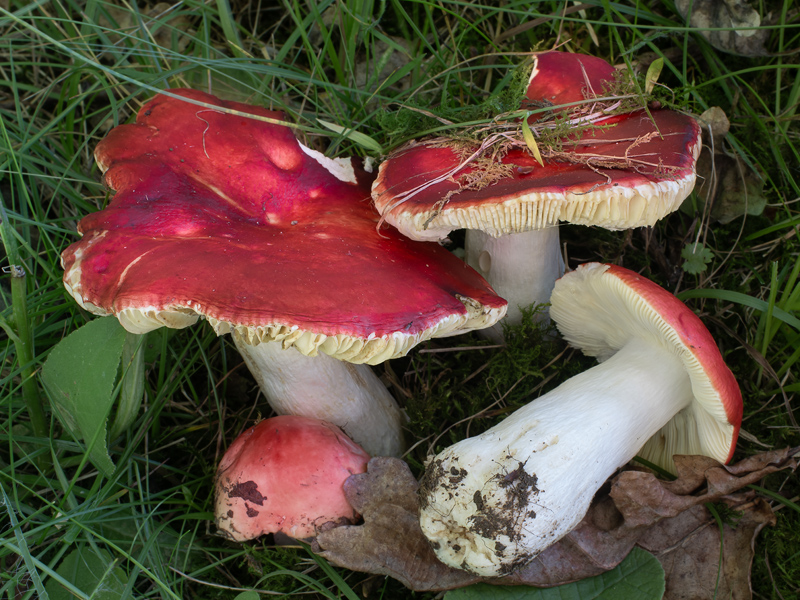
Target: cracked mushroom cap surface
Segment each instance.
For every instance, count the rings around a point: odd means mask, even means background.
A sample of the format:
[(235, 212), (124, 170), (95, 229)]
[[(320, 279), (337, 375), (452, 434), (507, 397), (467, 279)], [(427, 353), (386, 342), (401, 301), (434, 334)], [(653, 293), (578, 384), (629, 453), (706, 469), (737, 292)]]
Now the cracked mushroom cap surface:
[(674, 473), (672, 456), (678, 454), (709, 456), (725, 464), (732, 458), (742, 420), (743, 405), (740, 387), (725, 362), (713, 337), (697, 315), (676, 297), (655, 283), (623, 267), (588, 262), (558, 282), (552, 296), (551, 315), (565, 339), (585, 354), (603, 362), (619, 350), (632, 338), (640, 338), (666, 349), (682, 361), (690, 380), (693, 397), (689, 406), (679, 412), (655, 435), (648, 440), (638, 455)]
[(353, 474), (366, 472), (370, 457), (336, 426), (320, 420), (296, 416), (280, 416), (261, 421), (241, 434), (226, 451), (218, 467), (215, 490), (215, 521), (218, 529), (225, 536), (236, 541), (253, 539), (264, 534), (281, 532), (293, 538), (305, 538), (315, 535), (318, 528), (328, 522), (354, 523), (359, 517), (345, 497), (343, 486), (346, 479)]
[(300, 144), (291, 129), (280, 122), (282, 114), (190, 90), (172, 90), (178, 97), (159, 95), (141, 108), (135, 123), (115, 127), (96, 148), (95, 157), (114, 196), (106, 209), (86, 216), (78, 225), (83, 238), (63, 251), (64, 285), (82, 307), (98, 315), (115, 314), (127, 330), (140, 334), (162, 326), (184, 328), (204, 316), (218, 334), (233, 333), (252, 344), (274, 340), (314, 357), (319, 351), (350, 362), (375, 364), (402, 355), (422, 340), (488, 326), (504, 315), (506, 304), (478, 274), (444, 249), (427, 244), (415, 244), (389, 228), (377, 231), (378, 218), (369, 198), (370, 175), (349, 159), (330, 159)]
[[(540, 165), (526, 148), (512, 147), (498, 160), (489, 159), (467, 160), (478, 147), (440, 140), (411, 143), (390, 155), (382, 164), (371, 194), (383, 218), (412, 239), (439, 240), (456, 228), (479, 229), (492, 236), (540, 229), (564, 222), (618, 229), (652, 225), (664, 216), (677, 209), (695, 185), (695, 163), (701, 148), (700, 128), (693, 118), (671, 110), (641, 110), (604, 117), (589, 103), (586, 109), (598, 115), (592, 125), (562, 139), (560, 151), (541, 148), (544, 165)], [(535, 61), (527, 100), (539, 105), (562, 104), (602, 94), (601, 84), (613, 77), (614, 68), (601, 59), (557, 52), (540, 54)], [(579, 115), (572, 108), (570, 116)]]

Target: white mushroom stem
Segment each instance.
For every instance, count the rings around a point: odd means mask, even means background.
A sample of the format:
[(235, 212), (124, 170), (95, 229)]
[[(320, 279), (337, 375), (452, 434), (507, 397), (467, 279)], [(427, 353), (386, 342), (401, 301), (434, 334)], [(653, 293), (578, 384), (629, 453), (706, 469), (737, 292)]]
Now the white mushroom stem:
[(280, 415), (293, 415), (317, 418), (335, 424), (372, 456), (400, 456), (404, 450), (402, 425), (405, 417), (390, 393), (368, 365), (347, 363), (321, 353), (315, 357), (308, 357), (293, 348), (283, 349), (279, 342), (264, 342), (254, 346), (244, 343), (234, 335), (236, 346), (272, 408)]
[[(564, 265), (559, 243), (559, 231), (557, 225), (543, 229), (492, 237), (480, 230), (467, 230), (465, 246), (467, 263), (481, 274), (493, 288), (497, 294), (508, 301), (508, 312), (504, 322), (514, 325), (521, 323), (521, 307), (549, 302), (555, 281), (564, 274)], [(481, 335), (498, 342), (503, 341), (502, 326), (498, 324), (482, 330)]]
[(447, 564), (489, 577), (506, 574), (525, 564), (576, 526), (584, 516), (596, 491), (608, 477), (637, 454), (640, 448), (694, 398), (689, 377), (680, 359), (656, 343), (634, 340), (605, 362), (575, 377), (523, 408), (483, 434), (457, 443), (436, 456), (429, 465), (421, 486), (421, 526), (440, 559)]

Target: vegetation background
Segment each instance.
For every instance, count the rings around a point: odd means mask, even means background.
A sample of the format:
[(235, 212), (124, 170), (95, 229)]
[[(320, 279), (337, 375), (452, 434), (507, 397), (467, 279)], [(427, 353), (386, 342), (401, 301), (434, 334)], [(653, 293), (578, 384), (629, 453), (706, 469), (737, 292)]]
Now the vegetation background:
[[(0, 0), (0, 192), (5, 260), (0, 286), (0, 352), (0, 596), (4, 598), (233, 598), (246, 589), (315, 597), (434, 598), (434, 594), (413, 594), (391, 580), (333, 569), (303, 548), (271, 548), (266, 541), (233, 545), (215, 534), (212, 519), (212, 484), (216, 463), (234, 437), (268, 409), (229, 340), (202, 324), (183, 331), (158, 330), (147, 337), (143, 406), (110, 430), (107, 442), (113, 469), (105, 473), (91, 461), (84, 442), (51, 410), (40, 369), (56, 343), (92, 319), (64, 292), (58, 254), (76, 238), (79, 218), (102, 208), (109, 199), (91, 155), (95, 144), (115, 125), (130, 122), (145, 101), (166, 87), (191, 87), (284, 111), (308, 144), (330, 155), (381, 155), (419, 133), (420, 119), (405, 117), (401, 107), (415, 106), (450, 116), (471, 105), (490, 111), (528, 51), (554, 48), (597, 55), (643, 74), (655, 58), (664, 58), (662, 101), (694, 115), (719, 106), (730, 120), (730, 134), (715, 138), (716, 180), (707, 165), (696, 190), (680, 210), (653, 228), (622, 232), (563, 226), (562, 235), (571, 268), (590, 259), (621, 264), (659, 282), (687, 302), (708, 324), (742, 387), (746, 413), (736, 458), (800, 443), (795, 411), (800, 331), (800, 210), (800, 76), (800, 11), (792, 0), (769, 0), (732, 11), (733, 1), (697, 1), (687, 16), (687, 1), (608, 0), (475, 3), (450, 0), (325, 0), (321, 1), (191, 0), (154, 4), (89, 0)], [(403, 359), (378, 368), (412, 419), (409, 428), (418, 443), (406, 459), (418, 473), (427, 453), (487, 428), (507, 413), (592, 364), (530, 323), (510, 333), (507, 348), (425, 353), (454, 344), (484, 345), (478, 338), (433, 343)], [(793, 472), (769, 476), (761, 485), (779, 519), (757, 539), (752, 586), (756, 598), (800, 597), (800, 484)]]

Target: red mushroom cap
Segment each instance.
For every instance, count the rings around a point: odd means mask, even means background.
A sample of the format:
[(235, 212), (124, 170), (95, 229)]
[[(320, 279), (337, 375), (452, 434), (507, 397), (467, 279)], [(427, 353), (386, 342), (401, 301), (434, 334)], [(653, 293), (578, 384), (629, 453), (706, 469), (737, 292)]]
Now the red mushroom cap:
[(223, 534), (237, 541), (253, 539), (263, 534), (281, 532), (293, 538), (304, 538), (314, 535), (318, 527), (328, 522), (355, 522), (358, 516), (345, 498), (343, 484), (350, 475), (365, 472), (370, 457), (336, 426), (326, 422), (299, 416), (279, 416), (262, 421), (242, 433), (228, 449), (219, 464), (216, 482), (216, 525)]
[(431, 245), (412, 243), (393, 231), (376, 231), (378, 217), (369, 200), (370, 176), (349, 161), (333, 161), (299, 144), (291, 130), (276, 121), (281, 115), (258, 107), (226, 101), (190, 89), (171, 92), (205, 106), (160, 94), (140, 110), (136, 123), (117, 127), (97, 146), (96, 157), (105, 174), (105, 183), (117, 193), (106, 209), (83, 218), (79, 226), (84, 238), (63, 252), (64, 284), (82, 306), (97, 314), (116, 314), (127, 329), (142, 333), (161, 326), (185, 327), (204, 315), (220, 335), (234, 330), (250, 344), (276, 339), (313, 357), (319, 350), (346, 361), (375, 363), (404, 354), (423, 339), (489, 325), (504, 314), (505, 304), (477, 273), (446, 251)]
[(560, 105), (578, 102), (584, 99), (601, 95), (607, 85), (614, 81), (616, 71), (613, 66), (601, 58), (564, 52), (553, 51), (535, 54), (526, 97), (535, 104), (546, 103), (550, 105)]
[[(694, 166), (701, 147), (700, 129), (694, 119), (671, 110), (636, 111), (599, 119), (581, 135), (562, 140), (563, 149), (544, 154), (544, 167), (539, 164), (527, 150), (511, 149), (498, 161), (468, 162), (464, 159), (478, 147), (465, 148), (462, 143), (413, 143), (396, 152), (383, 162), (372, 192), (375, 205), (387, 221), (413, 239), (438, 239), (457, 228), (480, 229), (493, 236), (550, 227), (560, 221), (618, 229), (650, 225), (678, 208), (695, 184)], [(562, 53), (546, 53), (538, 59), (528, 96), (534, 101), (574, 102), (613, 74), (613, 68), (600, 59)]]

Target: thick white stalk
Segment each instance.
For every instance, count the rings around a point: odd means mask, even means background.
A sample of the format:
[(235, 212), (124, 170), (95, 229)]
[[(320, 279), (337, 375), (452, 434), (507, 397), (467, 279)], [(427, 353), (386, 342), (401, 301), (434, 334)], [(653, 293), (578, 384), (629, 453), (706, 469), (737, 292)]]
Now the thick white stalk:
[(679, 359), (658, 345), (634, 340), (607, 361), (575, 377), (520, 410), (481, 435), (461, 441), (436, 456), (429, 465), (421, 486), (421, 527), (444, 563), (484, 576), (501, 576), (523, 565), (575, 527), (584, 516), (598, 487), (620, 467), (634, 457), (643, 444), (692, 400), (690, 379)]
[[(564, 274), (564, 264), (560, 249), (558, 226), (543, 229), (505, 235), (495, 238), (479, 230), (467, 230), (465, 244), (466, 262), (483, 276), (499, 296), (508, 301), (508, 312), (504, 322), (511, 324), (519, 324), (521, 320), (520, 307), (549, 302), (555, 281)], [(481, 330), (481, 335), (498, 342), (503, 341), (502, 326), (498, 323), (492, 327)]]
[(243, 343), (234, 335), (236, 346), (272, 408), (280, 415), (296, 415), (321, 419), (335, 424), (372, 456), (400, 456), (404, 450), (402, 426), (405, 417), (390, 393), (368, 365), (347, 363), (323, 354), (313, 357), (305, 356), (293, 348), (283, 349), (278, 342), (265, 342), (254, 346)]

